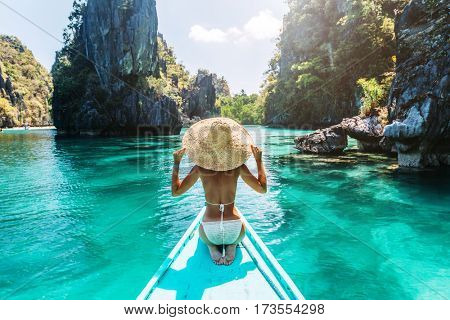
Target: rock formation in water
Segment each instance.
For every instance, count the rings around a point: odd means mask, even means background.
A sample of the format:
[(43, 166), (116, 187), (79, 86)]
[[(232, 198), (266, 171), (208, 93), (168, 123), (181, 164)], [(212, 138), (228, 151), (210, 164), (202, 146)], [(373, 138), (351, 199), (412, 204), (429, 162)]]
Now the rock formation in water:
[[(370, 115), (364, 116), (357, 116), (350, 118), (346, 118), (338, 125), (329, 128), (317, 130), (316, 132), (296, 139), (295, 142), (298, 150), (314, 153), (338, 153), (343, 151), (347, 146), (347, 136), (356, 139), (359, 151), (372, 152), (385, 152), (390, 153), (392, 146), (383, 136), (384, 123), (383, 118), (386, 111), (385, 109), (380, 110), (376, 108)], [(322, 147), (317, 147), (318, 142)]]
[[(450, 31), (446, 1), (412, 0), (396, 18), (395, 27), (395, 32), (397, 40), (396, 57), (396, 74), (391, 87), (388, 104), (388, 122), (385, 126), (384, 120), (380, 120), (380, 114), (373, 114), (363, 117), (359, 116), (343, 120), (340, 125), (349, 136), (358, 140), (358, 147), (365, 151), (397, 152), (399, 165), (405, 167), (417, 167), (438, 166), (442, 164), (450, 165), (450, 126), (449, 85), (449, 59), (450, 45), (448, 41), (448, 35)], [(308, 139), (296, 138), (297, 147), (299, 141), (309, 141)]]
[(219, 111), (216, 107), (216, 90), (214, 82), (214, 75), (204, 70), (199, 70), (191, 87), (187, 92), (183, 109), (187, 116), (191, 119), (194, 117), (203, 118), (207, 118), (219, 115)]
[(50, 108), (49, 103), (52, 90), (52, 81), (50, 75), (41, 64), (36, 61), (31, 51), (26, 48), (17, 37), (0, 35), (0, 127), (9, 127), (22, 126), (26, 124), (33, 126), (43, 126), (51, 124)]
[(61, 133), (74, 134), (105, 135), (140, 134), (144, 133), (159, 134), (178, 134), (183, 124), (191, 123), (197, 119), (217, 115), (218, 111), (214, 104), (218, 91), (229, 91), (226, 81), (213, 74), (201, 73), (193, 80), (184, 66), (176, 61), (175, 54), (157, 30), (158, 24), (155, 0), (89, 0), (86, 5), (82, 2), (75, 2), (70, 24), (65, 33), (66, 41), (64, 48), (58, 53), (52, 71), (55, 81), (55, 91), (53, 99), (55, 124)]
[(158, 56), (158, 23), (155, 0), (89, 0), (86, 6), (81, 8), (79, 14), (79, 24), (63, 50), (58, 54), (53, 70), (55, 79), (54, 112), (54, 124), (62, 133), (75, 134), (112, 135), (149, 133), (156, 134), (177, 134), (181, 128), (181, 114), (177, 101), (169, 92), (172, 85), (171, 79), (162, 76), (160, 70), (160, 60)]
[(357, 116), (350, 118), (345, 118), (340, 124), (343, 128), (348, 136), (357, 140), (358, 149), (362, 151), (375, 152), (391, 152), (391, 145), (387, 143), (383, 136), (383, 131), (385, 124), (385, 120), (387, 111), (386, 108), (377, 108), (371, 110), (370, 114), (363, 116)]
[(190, 87), (184, 91), (184, 98), (183, 111), (187, 117), (186, 124), (194, 123), (200, 119), (202, 119), (219, 116), (221, 111), (217, 108), (216, 103), (217, 98), (221, 96), (231, 96), (230, 90), (227, 81), (222, 77), (218, 77), (217, 75), (206, 70), (199, 70)]
[(327, 154), (337, 154), (342, 153), (347, 146), (347, 135), (341, 125), (337, 125), (329, 128), (323, 129), (318, 130), (313, 133), (304, 136), (298, 137), (295, 140), (296, 148), (301, 151), (306, 153)]
[(450, 118), (449, 91), (449, 70), (450, 62), (449, 58), (450, 46), (448, 36), (450, 32), (450, 26), (448, 22), (448, 1), (413, 0), (404, 9), (396, 20), (395, 28), (397, 39), (397, 60), (396, 75), (392, 86), (389, 100), (390, 116), (392, 123), (384, 128), (384, 135), (395, 143), (398, 154), (399, 166), (416, 167), (437, 166), (441, 164), (450, 164)]
[(359, 116), (344, 119), (341, 124), (348, 135), (358, 141), (358, 147), (363, 151), (379, 151), (380, 147), (379, 144), (383, 136), (383, 128), (379, 122), (376, 116), (364, 117)]

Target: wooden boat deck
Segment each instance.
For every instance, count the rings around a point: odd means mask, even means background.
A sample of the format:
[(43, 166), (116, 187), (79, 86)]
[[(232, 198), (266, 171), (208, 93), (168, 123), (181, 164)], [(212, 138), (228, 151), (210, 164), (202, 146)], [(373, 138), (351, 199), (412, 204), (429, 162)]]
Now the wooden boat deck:
[(198, 228), (204, 213), (203, 209), (153, 277), (137, 299), (167, 300), (171, 299), (184, 300), (222, 300), (231, 299), (235, 300), (252, 299), (256, 300), (303, 299), (301, 293), (248, 223), (243, 217), (243, 220), (247, 228), (247, 234), (237, 251), (236, 259), (231, 266), (218, 266), (211, 262), (207, 246), (199, 238)]

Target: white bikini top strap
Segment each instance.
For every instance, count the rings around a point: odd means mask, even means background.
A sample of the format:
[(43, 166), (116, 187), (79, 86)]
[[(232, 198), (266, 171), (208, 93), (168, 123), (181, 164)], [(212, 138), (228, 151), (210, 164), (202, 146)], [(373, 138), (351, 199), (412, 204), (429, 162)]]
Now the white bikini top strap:
[(222, 206), (230, 205), (235, 203), (235, 201), (228, 203), (225, 204), (221, 203), (217, 204), (208, 202), (205, 198), (205, 202), (210, 205), (217, 206), (219, 206), (224, 205)]

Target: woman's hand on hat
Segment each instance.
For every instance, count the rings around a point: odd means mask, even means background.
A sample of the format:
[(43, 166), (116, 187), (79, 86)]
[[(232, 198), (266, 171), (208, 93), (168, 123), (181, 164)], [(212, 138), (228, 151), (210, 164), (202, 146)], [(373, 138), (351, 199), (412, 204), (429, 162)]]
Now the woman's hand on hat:
[(252, 145), (251, 148), (254, 156), (256, 160), (257, 161), (261, 161), (262, 159), (262, 151), (259, 147)]
[(178, 150), (173, 153), (174, 162), (176, 163), (180, 163), (185, 153), (186, 149), (184, 148)]

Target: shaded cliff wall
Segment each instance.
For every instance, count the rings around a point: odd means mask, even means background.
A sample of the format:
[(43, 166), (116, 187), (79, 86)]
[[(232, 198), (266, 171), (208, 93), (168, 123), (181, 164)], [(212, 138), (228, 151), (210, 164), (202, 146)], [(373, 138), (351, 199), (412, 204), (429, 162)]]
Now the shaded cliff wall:
[(78, 24), (73, 30), (74, 36), (66, 42), (66, 46), (58, 53), (52, 72), (55, 78), (54, 111), (54, 123), (61, 133), (72, 134), (107, 135), (136, 134), (147, 132), (154, 134), (175, 134), (180, 132), (182, 126), (180, 109), (176, 100), (165, 91), (166, 81), (160, 74), (157, 37), (158, 20), (155, 0), (88, 0), (87, 5), (77, 6)]
[(385, 128), (384, 135), (394, 142), (398, 153), (398, 161), (401, 166), (416, 167), (437, 166), (441, 164), (449, 164), (450, 142), (449, 70), (450, 62), (448, 55), (450, 47), (448, 36), (450, 32), (450, 27), (448, 23), (448, 1), (412, 0), (397, 18), (395, 28), (397, 39), (397, 58), (396, 75), (391, 90), (389, 101), (390, 119), (392, 123)]

